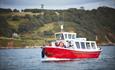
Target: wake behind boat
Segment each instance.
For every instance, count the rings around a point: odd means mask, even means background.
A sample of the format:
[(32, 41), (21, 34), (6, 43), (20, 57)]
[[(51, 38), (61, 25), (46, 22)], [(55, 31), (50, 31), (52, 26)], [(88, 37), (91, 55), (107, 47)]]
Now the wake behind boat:
[(62, 59), (58, 58), (43, 58), (40, 60), (44, 62), (55, 61), (71, 61), (71, 59), (67, 59), (61, 58)]
[(95, 41), (87, 41), (86, 38), (78, 38), (76, 33), (72, 32), (64, 32), (63, 29), (63, 25), (61, 25), (61, 32), (55, 33), (55, 36), (56, 40), (51, 42), (50, 44), (43, 47), (42, 52), (42, 57), (43, 59), (45, 55), (47, 58), (55, 59), (53, 58), (60, 59), (70, 59), (85, 58), (98, 58), (100, 54), (101, 50), (97, 45)]

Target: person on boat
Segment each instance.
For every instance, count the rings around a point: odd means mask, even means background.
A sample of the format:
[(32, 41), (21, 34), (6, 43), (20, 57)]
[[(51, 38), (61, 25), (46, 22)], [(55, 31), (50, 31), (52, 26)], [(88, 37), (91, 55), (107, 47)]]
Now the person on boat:
[(51, 43), (47, 43), (46, 46), (52, 46), (52, 44)]
[(50, 44), (49, 42), (48, 46), (52, 46), (51, 42)]
[(72, 41), (66, 41), (67, 43), (67, 48), (69, 48), (73, 46), (71, 42)]
[(44, 44), (42, 48), (41, 46), (42, 51), (41, 52), (41, 57), (44, 58), (45, 56), (45, 51), (44, 50), (45, 46)]
[(66, 47), (63, 42), (59, 42), (59, 47), (66, 48)]

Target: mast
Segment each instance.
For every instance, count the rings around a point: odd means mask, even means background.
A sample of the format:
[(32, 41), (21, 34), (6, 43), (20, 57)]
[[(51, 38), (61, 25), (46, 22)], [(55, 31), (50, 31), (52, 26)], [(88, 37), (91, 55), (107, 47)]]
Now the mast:
[(63, 29), (63, 24), (60, 25), (61, 29), (61, 32), (65, 31)]
[(61, 32), (64, 32), (64, 26), (63, 28), (64, 24), (64, 13), (62, 13), (62, 19), (60, 23), (61, 28)]
[[(58, 20), (58, 24), (60, 25), (61, 31), (61, 32), (65, 31), (63, 30), (63, 26), (64, 26), (62, 21), (59, 22), (59, 18), (60, 14), (59, 12), (55, 12), (56, 16), (57, 14)], [(64, 13), (62, 16), (64, 17)], [(63, 20), (64, 20), (64, 19), (63, 18)]]

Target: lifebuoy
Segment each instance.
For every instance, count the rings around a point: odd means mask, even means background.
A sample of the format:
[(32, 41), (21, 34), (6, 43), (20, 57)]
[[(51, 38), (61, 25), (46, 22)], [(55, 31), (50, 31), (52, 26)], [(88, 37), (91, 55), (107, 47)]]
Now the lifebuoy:
[(55, 46), (59, 46), (59, 45), (56, 41)]

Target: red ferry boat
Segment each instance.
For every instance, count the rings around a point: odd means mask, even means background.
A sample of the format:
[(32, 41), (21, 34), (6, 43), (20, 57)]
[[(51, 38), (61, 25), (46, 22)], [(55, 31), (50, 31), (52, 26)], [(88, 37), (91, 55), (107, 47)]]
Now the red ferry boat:
[(77, 34), (73, 32), (64, 32), (63, 29), (63, 25), (61, 25), (61, 32), (55, 33), (55, 36), (56, 40), (51, 42), (50, 44), (52, 45), (47, 45), (43, 47), (42, 52), (42, 57), (44, 58), (45, 55), (47, 58), (51, 58), (64, 59), (70, 59), (85, 58), (98, 58), (100, 54), (101, 50), (98, 46), (97, 46), (95, 41), (87, 41), (86, 38), (81, 38), (77, 37)]

